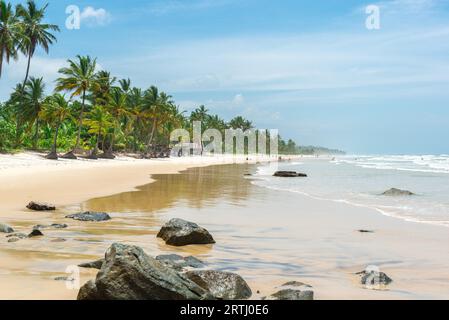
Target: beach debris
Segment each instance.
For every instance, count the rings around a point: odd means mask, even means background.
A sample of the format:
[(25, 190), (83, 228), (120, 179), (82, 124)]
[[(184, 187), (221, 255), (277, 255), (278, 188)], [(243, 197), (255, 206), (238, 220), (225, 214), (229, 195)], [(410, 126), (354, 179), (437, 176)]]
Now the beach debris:
[(106, 221), (111, 220), (111, 218), (107, 213), (101, 212), (95, 212), (87, 211), (87, 212), (72, 214), (65, 217), (68, 218), (80, 221), (91, 221), (95, 222)]
[(1, 224), (0, 222), (0, 233), (8, 233), (6, 234), (13, 233), (14, 231), (14, 229), (8, 225), (4, 224)]
[(382, 194), (382, 195), (387, 196), (411, 196), (416, 195), (412, 192), (407, 190), (403, 190), (395, 188), (393, 188), (388, 190), (383, 193)]
[(96, 269), (100, 270), (101, 269), (103, 264), (105, 260), (104, 259), (100, 259), (95, 261), (84, 263), (79, 264), (78, 267), (85, 268)]
[(234, 273), (210, 270), (196, 270), (194, 271), (190, 271), (185, 274), (188, 278), (204, 289), (210, 292), (214, 298), (221, 300), (239, 300), (251, 298), (252, 292), (245, 280), (239, 275)]
[(36, 225), (32, 228), (35, 229), (39, 229), (37, 230), (44, 229), (52, 228), (59, 229), (63, 229), (68, 227), (68, 225), (66, 224), (52, 224), (50, 225)]
[(105, 255), (105, 260), (100, 271), (97, 275), (95, 280), (91, 280), (81, 287), (78, 294), (78, 300), (201, 300), (214, 298), (208, 292), (189, 279), (185, 276), (153, 258), (149, 257), (140, 247), (114, 243), (107, 251)]
[(56, 206), (51, 204), (41, 202), (37, 202), (31, 201), (27, 206), (28, 209), (35, 211), (52, 211), (56, 210)]
[(387, 286), (393, 282), (393, 280), (383, 272), (380, 271), (379, 267), (375, 266), (368, 266), (365, 270), (357, 273), (356, 274), (360, 276), (360, 280), (361, 284), (365, 286), (366, 289), (377, 290), (384, 290), (386, 286)]
[(205, 229), (199, 226), (195, 223), (187, 221), (180, 219), (174, 218), (164, 225), (161, 229), (157, 235), (158, 238), (161, 238), (165, 241), (167, 245), (178, 246), (190, 245), (195, 244), (214, 244), (215, 241), (209, 232)]
[(160, 255), (156, 257), (156, 261), (157, 260), (178, 271), (182, 271), (185, 269), (192, 268), (197, 269), (205, 267), (205, 263), (200, 260), (199, 259), (192, 256), (183, 257), (179, 255), (175, 254), (170, 254), (166, 255)]
[(277, 292), (267, 297), (262, 298), (262, 300), (314, 300), (314, 294), (313, 290), (311, 286), (297, 281), (290, 281), (277, 288), (278, 290)]
[(307, 174), (295, 172), (296, 171), (276, 171), (273, 176), (278, 177), (307, 177)]
[(44, 234), (38, 229), (33, 229), (33, 230), (28, 236), (28, 238), (43, 236)]

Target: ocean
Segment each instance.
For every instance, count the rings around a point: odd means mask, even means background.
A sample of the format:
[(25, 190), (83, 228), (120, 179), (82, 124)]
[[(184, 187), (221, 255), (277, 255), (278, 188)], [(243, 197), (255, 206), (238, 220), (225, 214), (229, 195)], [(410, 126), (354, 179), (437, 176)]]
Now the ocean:
[[(265, 165), (259, 166), (253, 183), (267, 188), (303, 194), (316, 199), (347, 203), (352, 205), (375, 209), (381, 214), (415, 222), (436, 224), (449, 227), (449, 155), (404, 155), (390, 156), (376, 155), (372, 156), (365, 155), (361, 156), (339, 156), (332, 159), (322, 159), (318, 161), (311, 161), (307, 157), (302, 161), (282, 162), (278, 170), (289, 170), (307, 173), (309, 178), (277, 178), (272, 176), (273, 172), (272, 167)], [(397, 197), (383, 196), (382, 193), (391, 188), (405, 189), (414, 192), (414, 196)]]

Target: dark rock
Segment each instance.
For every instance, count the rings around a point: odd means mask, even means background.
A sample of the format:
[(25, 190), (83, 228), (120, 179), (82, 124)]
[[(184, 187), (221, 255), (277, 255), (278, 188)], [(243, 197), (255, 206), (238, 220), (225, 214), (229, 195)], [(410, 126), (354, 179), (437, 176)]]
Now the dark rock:
[(411, 196), (415, 194), (407, 190), (403, 190), (395, 188), (393, 188), (391, 189), (386, 191), (381, 195), (390, 196)]
[(13, 233), (14, 231), (15, 230), (11, 227), (5, 224), (1, 224), (0, 222), (0, 233)]
[(58, 160), (58, 156), (56, 152), (52, 152), (48, 154), (45, 158), (49, 160)]
[(33, 229), (33, 231), (27, 236), (30, 238), (34, 237), (43, 236), (44, 234), (38, 229)]
[(167, 223), (163, 226), (157, 235), (158, 238), (162, 238), (168, 245), (177, 246), (181, 246), (195, 244), (211, 244), (215, 243), (214, 239), (207, 230), (197, 225), (197, 224), (180, 219), (172, 219)]
[(54, 205), (46, 203), (42, 203), (31, 201), (27, 206), (28, 209), (36, 211), (52, 211), (56, 210), (56, 207)]
[(166, 244), (173, 246), (183, 246), (191, 244), (210, 244), (215, 243), (215, 241), (207, 230), (199, 226), (195, 223), (187, 221), (180, 219), (172, 219), (164, 225), (157, 235), (158, 238), (162, 238)]
[(307, 177), (307, 175), (303, 173), (298, 173), (294, 171), (278, 171), (272, 176), (279, 177)]
[(79, 264), (78, 266), (82, 268), (87, 268), (96, 269), (100, 270), (102, 268), (103, 262), (106, 260), (102, 259), (100, 259), (98, 260), (86, 263)]
[(251, 290), (243, 278), (237, 274), (225, 272), (209, 270), (199, 270), (197, 271), (190, 271), (186, 273), (187, 277), (204, 289), (210, 292), (216, 299), (231, 300), (249, 299), (252, 294)]
[(67, 153), (62, 156), (61, 157), (61, 158), (66, 159), (72, 160), (76, 160), (77, 158), (73, 151), (71, 151)]
[(357, 231), (360, 233), (374, 233), (374, 231), (370, 230), (366, 230), (362, 229)]
[(68, 218), (80, 221), (95, 221), (93, 222), (106, 221), (111, 219), (111, 218), (107, 213), (95, 212), (91, 212), (87, 212), (74, 214), (66, 216), (66, 218)]
[(200, 260), (192, 256), (184, 257), (175, 254), (171, 254), (169, 255), (160, 255), (156, 257), (156, 261), (157, 260), (178, 271), (181, 271), (188, 268), (201, 268), (205, 267), (205, 264)]
[(311, 286), (308, 285), (301, 282), (294, 281), (290, 281), (282, 285), (277, 292), (267, 297), (264, 297), (263, 300), (314, 300), (314, 293)]
[(367, 268), (367, 269), (356, 274), (360, 276), (360, 282), (366, 287), (370, 289), (375, 289), (380, 290), (384, 288), (393, 282), (394, 281), (383, 272), (380, 272), (380, 271)]
[(181, 274), (152, 258), (146, 255), (142, 249), (138, 247), (119, 244), (113, 244), (107, 251), (105, 255), (105, 260), (95, 280), (87, 282), (80, 290), (78, 296), (78, 300), (200, 300), (207, 299), (212, 297), (208, 292)]

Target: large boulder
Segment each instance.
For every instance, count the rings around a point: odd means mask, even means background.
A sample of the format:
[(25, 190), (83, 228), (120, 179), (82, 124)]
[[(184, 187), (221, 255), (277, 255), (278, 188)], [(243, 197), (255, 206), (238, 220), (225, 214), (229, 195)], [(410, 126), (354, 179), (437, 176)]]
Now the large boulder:
[(37, 202), (31, 201), (27, 206), (28, 209), (35, 211), (52, 211), (56, 210), (56, 206), (51, 204), (41, 202)]
[(215, 243), (215, 241), (209, 232), (205, 229), (199, 226), (195, 223), (186, 221), (181, 219), (172, 219), (167, 223), (163, 226), (157, 235), (158, 238), (162, 238), (168, 245), (177, 246), (181, 246), (195, 244), (211, 244)]
[(415, 194), (412, 192), (407, 190), (403, 190), (395, 188), (393, 188), (388, 190), (383, 193), (382, 194), (382, 195), (387, 196), (412, 196)]
[(78, 300), (200, 300), (213, 298), (208, 292), (183, 275), (168, 267), (164, 264), (146, 255), (142, 249), (138, 247), (119, 244), (113, 244), (107, 251), (105, 255), (105, 260), (95, 280), (87, 282), (80, 290), (78, 296)]
[(308, 285), (301, 282), (294, 281), (288, 282), (279, 287), (277, 292), (267, 297), (264, 297), (263, 300), (314, 300), (314, 293), (311, 286)]
[(14, 229), (8, 225), (4, 224), (1, 224), (0, 222), (0, 233), (7, 233), (9, 234), (14, 232)]
[(252, 292), (248, 285), (242, 277), (233, 273), (209, 270), (196, 270), (194, 271), (190, 271), (186, 273), (187, 277), (204, 289), (210, 292), (216, 299), (225, 300), (239, 300), (251, 298)]
[(106, 213), (98, 212), (94, 212), (86, 211), (88, 212), (78, 213), (66, 216), (66, 218), (68, 218), (80, 221), (90, 221), (97, 222), (110, 220), (112, 218)]
[(278, 177), (307, 177), (307, 174), (295, 172), (296, 171), (276, 171), (273, 176)]
[(200, 260), (192, 256), (184, 257), (174, 254), (169, 254), (167, 255), (160, 255), (156, 257), (156, 261), (157, 260), (178, 271), (182, 271), (186, 269), (196, 269), (205, 267), (205, 263)]

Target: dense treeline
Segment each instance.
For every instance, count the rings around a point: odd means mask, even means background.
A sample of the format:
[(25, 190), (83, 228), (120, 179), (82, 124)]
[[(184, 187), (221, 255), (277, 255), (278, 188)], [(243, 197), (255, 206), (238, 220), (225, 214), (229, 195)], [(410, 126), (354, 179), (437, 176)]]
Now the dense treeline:
[[(254, 127), (251, 121), (238, 116), (227, 122), (219, 116), (211, 113), (202, 105), (188, 115), (174, 102), (173, 97), (154, 86), (144, 89), (134, 87), (130, 79), (118, 79), (105, 70), (98, 70), (96, 59), (86, 56), (79, 56), (67, 61), (66, 67), (60, 69), (54, 92), (48, 96), (44, 78), (29, 76), (30, 68), (34, 54), (39, 47), (48, 53), (50, 46), (57, 41), (55, 33), (59, 31), (58, 26), (44, 22), (47, 5), (40, 8), (31, 0), (14, 8), (10, 3), (0, 0), (0, 79), (4, 63), (19, 59), (20, 54), (27, 58), (27, 67), (23, 82), (17, 84), (7, 101), (0, 104), (0, 151), (8, 151), (28, 149), (39, 150), (50, 150), (49, 159), (57, 159), (57, 151), (67, 152), (65, 158), (76, 158), (75, 154), (87, 154), (92, 158), (102, 157), (113, 158), (115, 152), (130, 152), (153, 156), (160, 148), (168, 150), (170, 133), (175, 129), (182, 128), (192, 131), (192, 121), (201, 121), (203, 129), (213, 128), (222, 131), (229, 128), (247, 130)], [(298, 153), (298, 148), (291, 140), (287, 142), (280, 140), (280, 151), (284, 153)]]

